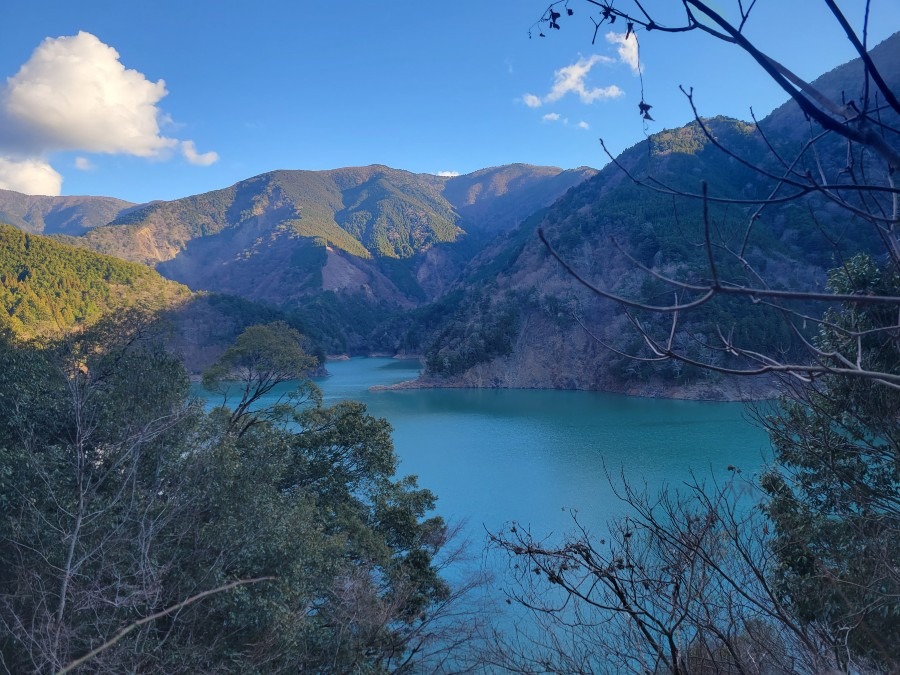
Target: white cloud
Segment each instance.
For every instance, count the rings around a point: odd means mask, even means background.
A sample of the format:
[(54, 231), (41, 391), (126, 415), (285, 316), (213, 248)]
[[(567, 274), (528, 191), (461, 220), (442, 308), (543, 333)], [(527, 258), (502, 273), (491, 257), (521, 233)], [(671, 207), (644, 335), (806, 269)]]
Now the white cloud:
[(74, 163), (74, 167), (79, 170), (84, 171), (89, 171), (95, 169), (96, 167), (89, 159), (85, 157), (80, 156), (75, 158)]
[(204, 153), (198, 153), (194, 142), (189, 140), (181, 141), (181, 150), (183, 155), (188, 162), (194, 165), (201, 166), (208, 166), (218, 161), (219, 157), (218, 153), (212, 151)]
[(460, 175), (461, 174), (457, 171), (440, 171), (436, 174), (441, 177), (455, 177)]
[(545, 121), (556, 121), (560, 119), (560, 115), (557, 113), (550, 113), (543, 115), (542, 120)]
[(13, 190), (21, 193), (56, 196), (60, 194), (62, 182), (62, 176), (47, 163), (39, 159), (13, 160), (0, 157), (0, 189)]
[(577, 125), (579, 127), (578, 128), (586, 130), (590, 129), (590, 125), (585, 121), (579, 121)]
[[(0, 143), (18, 150), (38, 152), (81, 149), (93, 152), (121, 153), (150, 158), (175, 145), (176, 140), (160, 136), (157, 104), (167, 93), (163, 79), (154, 83), (137, 71), (126, 69), (119, 60), (118, 52), (89, 33), (81, 32), (74, 36), (45, 39), (15, 75), (8, 79), (0, 98), (4, 120), (11, 133), (3, 133)], [(8, 137), (18, 133), (20, 148)]]
[(575, 63), (555, 71), (554, 76), (554, 84), (550, 92), (543, 98), (543, 102), (554, 102), (559, 100), (570, 93), (576, 94), (583, 103), (589, 104), (598, 99), (607, 99), (620, 97), (624, 92), (616, 86), (587, 88), (585, 81), (593, 66), (599, 63), (608, 63), (612, 61), (609, 57), (594, 55), (588, 58), (582, 57)]
[[(122, 64), (117, 51), (90, 33), (80, 32), (76, 35), (45, 39), (35, 50), (27, 62), (0, 89), (0, 159), (3, 163), (5, 182), (11, 180), (7, 174), (16, 166), (23, 172), (23, 179), (14, 181), (20, 187), (34, 185), (34, 190), (47, 194), (53, 185), (59, 194), (62, 178), (48, 163), (47, 156), (55, 151), (71, 150), (167, 159), (178, 146), (190, 163), (206, 166), (219, 159), (215, 152), (199, 154), (191, 141), (182, 141), (162, 135), (161, 124), (170, 130), (177, 127), (157, 105), (167, 94), (164, 80), (151, 81), (145, 75)], [(92, 166), (85, 157), (74, 160), (76, 168), (84, 170)]]
[(554, 72), (554, 83), (549, 93), (542, 98), (533, 94), (525, 94), (521, 100), (529, 107), (535, 108), (547, 103), (554, 103), (570, 93), (577, 95), (582, 103), (590, 104), (599, 99), (609, 99), (621, 97), (625, 93), (616, 85), (588, 88), (585, 81), (591, 70), (598, 63), (608, 64), (617, 62), (610, 57), (599, 55), (593, 55), (589, 57), (582, 57), (573, 64), (559, 69)]
[(626, 34), (622, 33), (608, 32), (605, 37), (607, 41), (611, 44), (617, 45), (617, 52), (620, 60), (631, 68), (633, 74), (638, 75), (641, 71), (641, 67), (639, 62), (638, 43), (636, 36), (633, 32), (626, 38)]

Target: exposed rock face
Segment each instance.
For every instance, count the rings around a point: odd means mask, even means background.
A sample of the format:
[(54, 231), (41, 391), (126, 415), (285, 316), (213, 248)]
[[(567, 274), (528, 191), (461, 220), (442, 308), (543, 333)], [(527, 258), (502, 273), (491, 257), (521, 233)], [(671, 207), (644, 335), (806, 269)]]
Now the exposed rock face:
[(326, 262), (322, 270), (322, 289), (328, 291), (343, 291), (348, 290), (353, 291), (367, 286), (370, 279), (368, 275), (339, 254), (330, 246), (326, 246)]

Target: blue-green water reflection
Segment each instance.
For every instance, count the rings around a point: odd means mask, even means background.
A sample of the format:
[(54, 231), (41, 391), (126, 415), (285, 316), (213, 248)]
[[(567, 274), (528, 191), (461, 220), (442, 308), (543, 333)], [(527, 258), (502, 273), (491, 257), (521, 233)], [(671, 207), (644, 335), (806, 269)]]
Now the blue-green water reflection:
[(537, 390), (483, 390), (451, 389), (368, 391), (372, 385), (391, 384), (416, 377), (419, 363), (386, 359), (355, 359), (328, 363), (330, 377), (318, 379), (327, 401), (353, 399), (365, 402), (372, 414), (387, 418), (394, 427), (394, 444), (401, 461), (401, 472), (419, 475), (420, 484), (439, 495), (439, 513), (451, 519), (468, 519), (470, 535), (480, 535), (513, 520), (530, 525), (534, 532), (559, 532), (572, 526), (567, 509), (576, 508), (583, 523), (599, 527), (623, 510), (607, 480), (606, 469), (617, 477), (622, 470), (630, 480), (645, 481), (652, 488), (689, 479), (692, 471), (700, 477), (727, 475), (727, 465), (736, 465), (751, 473), (761, 467), (770, 450), (766, 434), (750, 422), (744, 404), (645, 399), (592, 392)]

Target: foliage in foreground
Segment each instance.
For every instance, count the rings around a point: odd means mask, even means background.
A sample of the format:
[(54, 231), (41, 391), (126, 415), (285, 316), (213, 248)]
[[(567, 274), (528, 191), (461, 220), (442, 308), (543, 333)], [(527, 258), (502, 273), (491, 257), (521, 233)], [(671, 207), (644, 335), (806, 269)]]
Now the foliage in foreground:
[[(795, 389), (782, 403), (781, 413), (765, 420), (774, 445), (777, 470), (770, 470), (761, 483), (768, 496), (766, 510), (776, 533), (778, 564), (774, 575), (781, 593), (802, 621), (819, 623), (842, 652), (841, 666), (848, 669), (859, 659), (885, 664), (891, 671), (900, 667), (900, 577), (897, 567), (900, 549), (900, 390), (879, 383), (828, 375), (808, 387)], [(888, 308), (849, 306), (827, 314), (828, 323), (822, 330), (818, 344), (829, 351), (856, 353), (861, 366), (875, 372), (900, 373), (900, 331), (891, 327), (897, 311)], [(900, 275), (891, 267), (880, 269), (870, 258), (858, 255), (830, 274), (830, 285), (834, 291), (900, 295)]]
[[(411, 477), (398, 478), (388, 422), (367, 415), (364, 405), (348, 402), (327, 408), (310, 385), (305, 401), (235, 430), (225, 406), (207, 412), (189, 396), (189, 384), (180, 364), (167, 354), (142, 322), (126, 316), (115, 322), (105, 321), (75, 337), (41, 346), (2, 336), (0, 348), (0, 672), (55, 672), (126, 627), (199, 593), (242, 580), (260, 580), (210, 596), (140, 626), (84, 665), (89, 672), (378, 672), (407, 670), (442, 651), (435, 641), (448, 625), (442, 616), (454, 599), (454, 592), (438, 574), (438, 564), (449, 533), (440, 518), (427, 517), (435, 498)], [(277, 340), (291, 335), (261, 327), (256, 332)]]

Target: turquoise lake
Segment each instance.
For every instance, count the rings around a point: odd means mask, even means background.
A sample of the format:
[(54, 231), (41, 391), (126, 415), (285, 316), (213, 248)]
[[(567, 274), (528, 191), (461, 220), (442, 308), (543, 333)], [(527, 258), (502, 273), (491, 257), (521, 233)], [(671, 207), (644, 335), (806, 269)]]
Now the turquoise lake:
[(369, 391), (370, 386), (413, 379), (419, 371), (419, 362), (372, 358), (328, 362), (329, 377), (316, 379), (328, 403), (350, 398), (366, 403), (371, 414), (385, 418), (393, 425), (395, 449), (401, 460), (400, 473), (418, 475), (420, 485), (438, 494), (438, 512), (450, 521), (466, 521), (466, 532), (476, 545), (484, 541), (485, 531), (496, 531), (514, 519), (537, 534), (560, 534), (573, 526), (569, 509), (577, 509), (579, 520), (593, 529), (604, 530), (606, 521), (625, 512), (608, 483), (607, 469), (616, 481), (622, 473), (633, 482), (645, 482), (652, 489), (689, 480), (692, 472), (700, 479), (728, 477), (728, 465), (740, 466), (747, 475), (759, 470), (771, 452), (766, 434), (751, 422), (749, 408), (743, 404), (649, 399), (580, 391), (444, 389)]
[[(507, 573), (509, 561), (504, 554), (485, 548), (488, 532), (498, 532), (513, 521), (539, 538), (557, 542), (574, 529), (573, 510), (579, 522), (596, 540), (605, 536), (608, 521), (628, 514), (627, 506), (616, 497), (609, 481), (621, 485), (622, 477), (653, 492), (664, 485), (677, 486), (693, 479), (722, 481), (731, 476), (728, 466), (740, 467), (747, 477), (759, 471), (772, 454), (767, 435), (752, 422), (751, 408), (743, 404), (648, 399), (593, 392), (542, 390), (439, 389), (370, 391), (372, 385), (389, 385), (417, 377), (420, 363), (383, 358), (360, 358), (326, 363), (330, 376), (316, 379), (327, 405), (346, 399), (365, 402), (369, 413), (391, 422), (400, 475), (416, 474), (420, 484), (438, 496), (437, 512), (452, 524), (461, 524), (461, 534), (468, 543), (468, 561), (445, 569), (448, 580), (455, 583), (486, 572), (492, 582), (469, 599), (491, 613), (493, 628), (506, 633), (523, 615), (523, 610), (503, 604), (505, 593), (516, 588)], [(288, 382), (271, 393), (273, 399), (294, 386)]]

